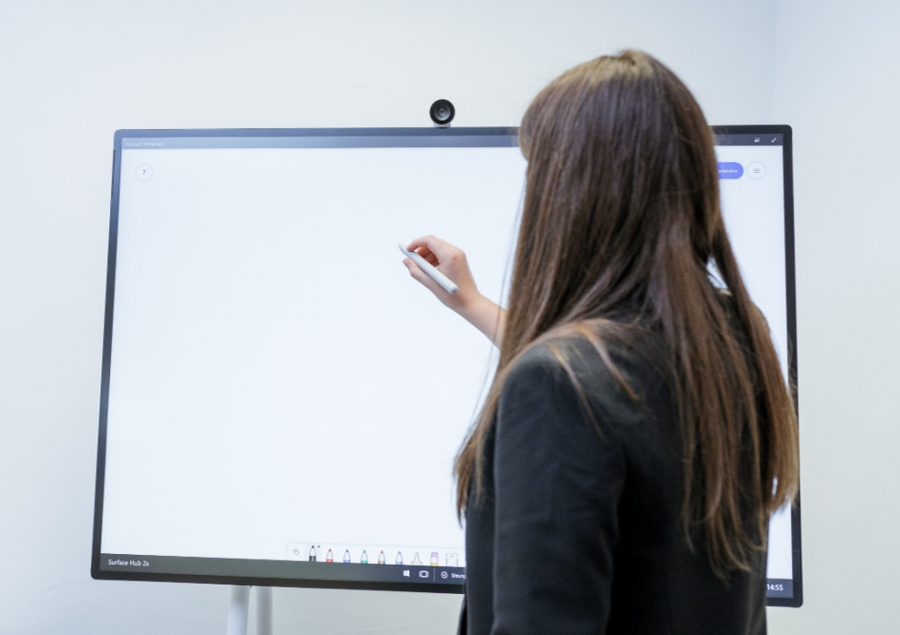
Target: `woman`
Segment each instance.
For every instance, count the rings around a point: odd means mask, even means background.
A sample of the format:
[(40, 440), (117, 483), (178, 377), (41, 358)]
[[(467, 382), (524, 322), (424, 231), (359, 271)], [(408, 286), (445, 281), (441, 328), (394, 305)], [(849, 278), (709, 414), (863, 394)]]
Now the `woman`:
[[(508, 313), (479, 294), (461, 250), (429, 236), (409, 245), (457, 283), (460, 292), (450, 297), (409, 259), (403, 260), (412, 276), (493, 340), (500, 350), (499, 366), (485, 405), (457, 458), (458, 512), (466, 517), (467, 579), (461, 631), (472, 634), (568, 633), (764, 633), (767, 522), (770, 513), (791, 499), (799, 477), (795, 412), (764, 319), (748, 298), (721, 218), (713, 138), (696, 100), (674, 74), (648, 54), (629, 50), (617, 56), (599, 58), (564, 73), (539, 94), (523, 117), (519, 141), (528, 163), (526, 192), (511, 281)], [(710, 281), (713, 267), (721, 284)]]

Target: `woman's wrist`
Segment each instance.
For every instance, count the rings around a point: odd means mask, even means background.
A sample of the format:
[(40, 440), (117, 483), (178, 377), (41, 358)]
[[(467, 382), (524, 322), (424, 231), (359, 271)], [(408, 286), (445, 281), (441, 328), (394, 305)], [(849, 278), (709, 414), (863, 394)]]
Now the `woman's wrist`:
[(480, 314), (484, 312), (485, 308), (485, 302), (488, 299), (477, 292), (466, 300), (461, 302), (457, 311), (464, 319), (475, 324), (479, 319)]
[(465, 319), (479, 330), (492, 341), (499, 348), (503, 329), (503, 308), (481, 294), (478, 294), (468, 301), (462, 304), (457, 312)]

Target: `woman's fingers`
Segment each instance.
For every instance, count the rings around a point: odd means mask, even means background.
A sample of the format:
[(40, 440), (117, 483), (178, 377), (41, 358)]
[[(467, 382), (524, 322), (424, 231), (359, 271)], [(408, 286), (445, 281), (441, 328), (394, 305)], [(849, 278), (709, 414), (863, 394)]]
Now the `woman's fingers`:
[(455, 248), (445, 241), (430, 235), (416, 239), (407, 246), (407, 251), (417, 251), (422, 247), (435, 256), (438, 262), (442, 262), (450, 257), (450, 252)]
[(411, 277), (436, 294), (443, 289), (429, 276), (410, 258), (405, 258), (402, 262), (408, 268)]
[(468, 266), (467, 260), (464, 252), (453, 245), (431, 235), (412, 241), (407, 248), (408, 251), (414, 251), (456, 284), (458, 291), (451, 295), (429, 276), (411, 259), (405, 259), (404, 263), (413, 278), (428, 289), (446, 306), (466, 317), (461, 312), (478, 299), (480, 295)]
[(435, 265), (438, 263), (438, 257), (431, 250), (426, 247), (421, 247), (415, 252), (419, 255), (427, 260), (430, 264)]

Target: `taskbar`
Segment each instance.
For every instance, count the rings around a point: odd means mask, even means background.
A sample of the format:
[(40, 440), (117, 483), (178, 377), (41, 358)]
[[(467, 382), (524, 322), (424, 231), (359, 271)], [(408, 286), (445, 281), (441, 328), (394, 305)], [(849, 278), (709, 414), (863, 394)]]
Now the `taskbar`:
[(440, 592), (461, 592), (465, 581), (465, 567), (382, 565), (293, 561), (187, 557), (100, 553), (98, 571), (101, 578), (108, 574), (135, 574), (144, 579), (171, 579), (177, 576), (211, 578), (232, 579), (250, 579), (275, 581), (271, 586), (277, 586), (281, 580), (284, 586), (319, 586), (331, 588), (345, 586), (356, 588), (396, 588), (396, 585), (411, 586), (432, 585), (441, 587)]
[[(180, 576), (188, 578), (216, 578), (225, 583), (239, 584), (242, 579), (269, 580), (272, 586), (319, 586), (329, 588), (398, 588), (408, 586), (441, 586), (440, 592), (462, 592), (466, 576), (465, 567), (381, 565), (346, 563), (329, 563), (277, 560), (261, 560), (138, 555), (100, 553), (99, 578), (105, 574), (134, 574), (143, 579), (162, 579), (171, 580)], [(789, 600), (794, 597), (793, 581), (789, 579), (771, 579), (767, 579), (767, 598)], [(225, 582), (229, 578), (236, 582)]]
[(767, 581), (767, 598), (785, 598), (790, 599), (794, 597), (793, 580), (789, 579), (777, 579), (769, 578)]

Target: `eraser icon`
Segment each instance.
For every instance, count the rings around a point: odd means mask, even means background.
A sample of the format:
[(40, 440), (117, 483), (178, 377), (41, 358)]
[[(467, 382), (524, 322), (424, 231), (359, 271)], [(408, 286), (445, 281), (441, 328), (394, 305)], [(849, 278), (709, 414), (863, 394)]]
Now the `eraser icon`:
[(431, 553), (430, 564), (432, 566), (439, 566), (439, 559), (438, 552), (433, 552)]

